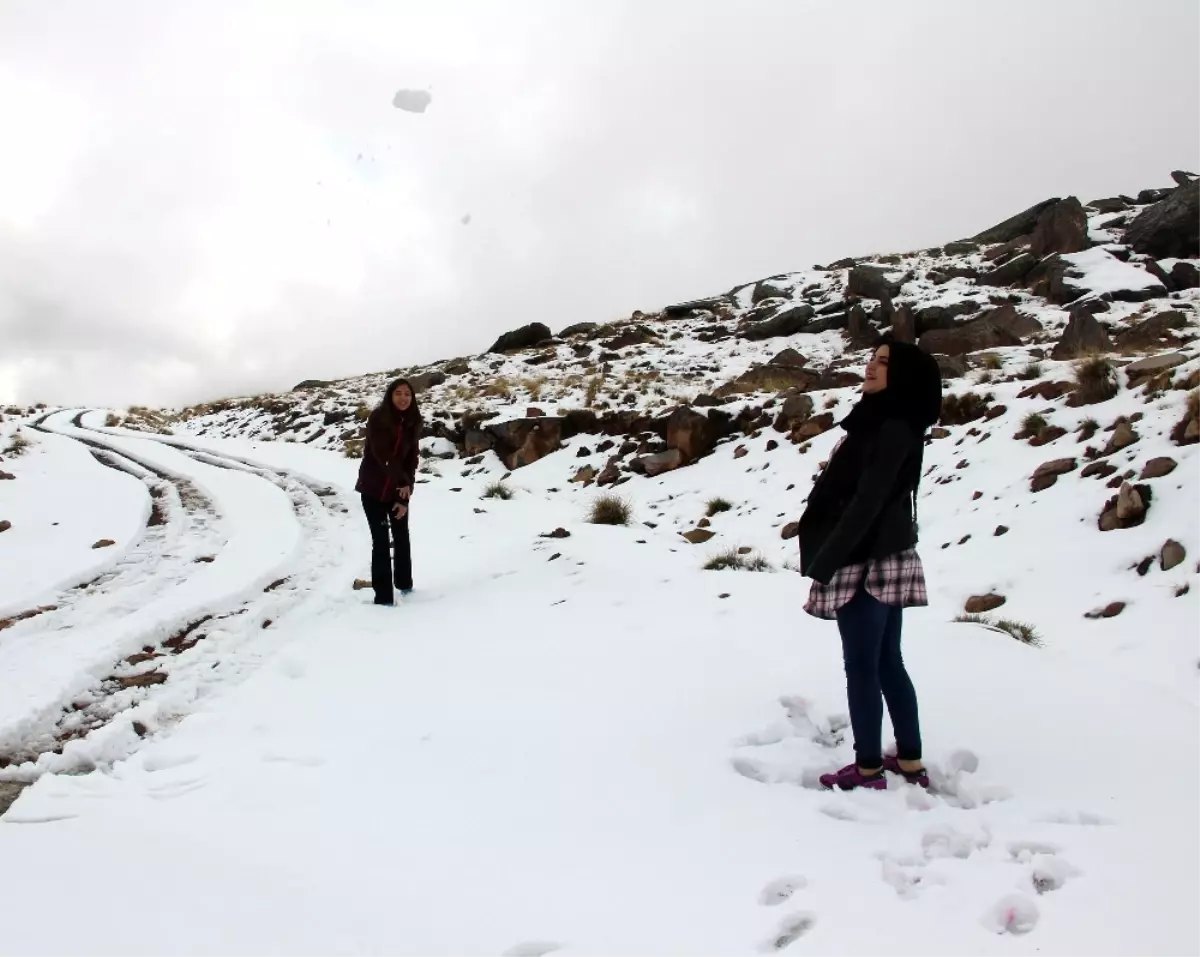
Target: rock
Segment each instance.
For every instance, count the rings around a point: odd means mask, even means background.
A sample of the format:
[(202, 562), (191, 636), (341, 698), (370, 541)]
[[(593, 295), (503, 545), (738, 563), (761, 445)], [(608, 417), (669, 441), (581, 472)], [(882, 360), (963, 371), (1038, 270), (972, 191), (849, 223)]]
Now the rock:
[(1095, 476), (1102, 478), (1107, 478), (1116, 472), (1117, 468), (1110, 463), (1106, 462), (1097, 461), (1089, 464), (1081, 471), (1081, 477), (1088, 478)]
[(707, 529), (701, 528), (697, 528), (682, 534), (682, 537), (692, 544), (701, 544), (706, 542), (713, 538), (715, 533)]
[(958, 316), (972, 314), (978, 312), (980, 308), (979, 304), (970, 299), (946, 305), (926, 306), (915, 310), (917, 328), (919, 333), (935, 329), (953, 327)]
[(1071, 384), (1064, 381), (1041, 381), (1024, 389), (1019, 393), (1018, 398), (1037, 398), (1047, 401), (1052, 401), (1061, 397), (1071, 390)]
[(1038, 260), (1052, 253), (1067, 254), (1079, 252), (1089, 248), (1087, 217), (1082, 205), (1076, 197), (1072, 196), (1057, 202), (1043, 210), (1031, 237), (1030, 254)]
[(810, 396), (803, 394), (794, 394), (784, 400), (781, 410), (774, 423), (775, 430), (784, 433), (790, 432), (804, 422), (812, 415), (814, 404)]
[(167, 673), (154, 670), (130, 676), (112, 676), (109, 680), (115, 680), (122, 689), (153, 686), (165, 683), (168, 679)]
[(1115, 617), (1121, 613), (1127, 605), (1123, 602), (1118, 601), (1110, 603), (1101, 609), (1086, 613), (1085, 617), (1092, 619), (1106, 619)]
[(591, 484), (596, 478), (597, 472), (594, 467), (589, 465), (579, 469), (570, 481), (573, 483)]
[(768, 319), (748, 326), (738, 333), (739, 337), (752, 341), (759, 341), (774, 337), (789, 336), (804, 330), (815, 314), (814, 308), (806, 303), (783, 308)]
[(94, 543), (91, 547), (94, 550), (106, 548), (114, 546), (117, 543), (113, 540), (105, 538), (107, 539), (101, 539)]
[[(1115, 340), (1118, 348), (1124, 351), (1148, 350), (1177, 345), (1180, 340), (1174, 335), (1174, 331), (1185, 329), (1189, 324), (1187, 317), (1177, 310), (1169, 310), (1152, 316), (1120, 331)], [(1152, 375), (1174, 366), (1157, 367), (1157, 363), (1164, 360), (1163, 356), (1154, 356), (1131, 364), (1131, 380), (1143, 375)]]
[(1125, 367), (1125, 371), (1130, 381), (1154, 376), (1179, 366), (1188, 361), (1189, 357), (1182, 353), (1174, 352), (1148, 357), (1134, 362)]
[(965, 376), (968, 370), (966, 359), (962, 356), (953, 356), (938, 354), (934, 356), (943, 379), (956, 378)]
[(1108, 214), (1126, 211), (1130, 208), (1123, 198), (1116, 197), (1093, 200), (1086, 205), (1102, 214)]
[(1137, 442), (1140, 437), (1134, 430), (1129, 422), (1125, 420), (1119, 420), (1116, 424), (1112, 435), (1101, 454), (1104, 458)]
[(1168, 539), (1163, 545), (1160, 552), (1160, 564), (1163, 571), (1168, 571), (1181, 564), (1186, 558), (1186, 550), (1182, 544), (1172, 539)]
[(552, 337), (550, 329), (542, 323), (532, 323), (518, 329), (510, 331), (500, 336), (487, 352), (490, 353), (503, 353), (509, 351), (533, 347), (543, 341)]
[(1200, 181), (1193, 181), (1175, 189), (1167, 196), (1141, 212), (1130, 224), (1125, 234), (1125, 242), (1136, 252), (1160, 258), (1194, 258), (1200, 255)]
[(1006, 601), (1005, 597), (992, 593), (979, 596), (972, 596), (965, 602), (964, 611), (969, 614), (984, 614), (1004, 605)]
[(684, 463), (683, 453), (678, 449), (669, 449), (669, 450), (640, 457), (630, 466), (636, 471), (642, 471), (645, 475), (652, 477), (681, 467)]
[(847, 334), (852, 345), (859, 348), (873, 347), (880, 337), (878, 332), (871, 325), (866, 312), (860, 303), (855, 303), (847, 313)]
[(781, 529), (781, 538), (784, 540), (790, 540), (798, 537), (799, 529), (799, 522), (789, 522)]
[(1135, 527), (1143, 522), (1152, 493), (1150, 487), (1146, 485), (1131, 486), (1128, 482), (1121, 482), (1118, 494), (1107, 502), (1101, 512), (1098, 523), (1101, 532)]
[(1112, 351), (1113, 345), (1105, 329), (1091, 314), (1072, 309), (1068, 323), (1051, 354), (1054, 360), (1066, 360), (1078, 358), (1087, 354)]
[(896, 341), (912, 343), (916, 342), (916, 320), (911, 311), (905, 305), (894, 310), (891, 323), (891, 335)]
[(1058, 476), (1074, 471), (1078, 466), (1075, 458), (1061, 458), (1044, 463), (1035, 470), (1031, 479), (1031, 492), (1037, 492), (1053, 486), (1056, 482)]
[(693, 403), (696, 408), (705, 407), (714, 407), (722, 405), (729, 400), (718, 398), (710, 394), (699, 394)]
[(846, 290), (847, 295), (859, 296), (863, 298), (880, 300), (892, 298), (899, 294), (904, 280), (897, 277), (897, 271), (866, 265), (856, 265), (850, 270)]
[(1038, 258), (1029, 253), (1021, 253), (1001, 265), (996, 267), (980, 276), (978, 282), (982, 285), (1005, 287), (1013, 285), (1025, 279), (1038, 263)]
[(546, 417), (546, 413), (542, 408), (532, 406), (527, 408), (526, 412), (526, 416), (532, 418)]
[(978, 251), (980, 247), (978, 243), (971, 241), (961, 240), (948, 243), (943, 247), (944, 254), (951, 256), (966, 255)]
[(829, 412), (810, 418), (803, 422), (792, 431), (792, 437), (796, 440), (810, 439), (822, 434), (832, 428), (834, 424), (834, 416)]
[(794, 367), (799, 368), (804, 367), (808, 362), (807, 358), (802, 355), (794, 349), (790, 348), (782, 351), (770, 360), (769, 365)]
[(1057, 305), (1065, 305), (1080, 299), (1088, 291), (1073, 284), (1069, 272), (1071, 267), (1067, 261), (1056, 254), (1045, 258), (1026, 275), (1024, 282), (1027, 289), (1036, 295), (1040, 296)]
[(1174, 182), (1179, 186), (1185, 186), (1197, 178), (1197, 174), (1191, 172), (1180, 170), (1174, 170), (1170, 174)]
[(495, 447), (495, 438), (491, 433), (477, 429), (469, 429), (464, 432), (463, 446), (464, 456), (471, 457), (484, 453)]
[(1156, 479), (1167, 476), (1176, 469), (1178, 463), (1173, 458), (1166, 456), (1159, 456), (1151, 459), (1144, 465), (1139, 477), (1142, 480)]
[(596, 479), (596, 484), (601, 487), (614, 484), (620, 479), (619, 457), (614, 456), (607, 464)]
[(751, 304), (756, 305), (768, 299), (777, 298), (789, 299), (791, 294), (791, 287), (780, 277), (772, 277), (760, 281), (755, 285), (751, 297)]
[(1035, 318), (1019, 311), (1013, 305), (1003, 305), (986, 313), (978, 318), (988, 321), (998, 328), (1018, 339), (1023, 339), (1045, 331), (1042, 323)]
[(1180, 290), (1200, 288), (1200, 270), (1194, 262), (1180, 261), (1174, 264), (1169, 275), (1176, 288)]
[(372, 587), (372, 580), (357, 578), (353, 580), (352, 587), (355, 591), (367, 589)]
[(6, 532), (12, 528), (12, 523), (8, 520), (0, 520), (0, 533)]
[(599, 328), (598, 324), (594, 322), (583, 322), (570, 325), (565, 328), (559, 333), (559, 337), (564, 339), (578, 335), (587, 335)]
[(921, 348), (930, 353), (958, 356), (989, 349), (1021, 345), (1020, 339), (995, 325), (984, 317), (951, 329), (932, 330), (921, 336), (920, 343)]
[(304, 380), (293, 387), (292, 392), (310, 391), (327, 387), (334, 383), (326, 380)]
[(1043, 212), (1060, 201), (1057, 196), (1037, 204), (998, 224), (972, 237), (972, 241), (983, 244), (1005, 243), (1033, 232), (1036, 227)]
[(442, 370), (447, 376), (468, 374), (471, 369), (469, 362), (464, 359), (456, 359), (449, 362), (444, 365)]
[(710, 418), (686, 406), (672, 413), (667, 422), (666, 441), (669, 447), (681, 451), (686, 462), (694, 462), (710, 452), (716, 443), (718, 436), (716, 426)]
[(418, 395), (435, 386), (443, 384), (447, 379), (447, 374), (440, 369), (431, 370), (412, 376), (409, 380), (413, 390)]
[(720, 398), (731, 394), (762, 391), (778, 392), (793, 389), (804, 391), (817, 387), (821, 377), (814, 371), (803, 368), (766, 364), (752, 367), (736, 379), (718, 388), (715, 394)]
[(994, 531), (994, 536), (999, 537), (1005, 535), (1010, 531), (1009, 527), (1004, 525), (998, 525)]
[(15, 480), (16, 476), (14, 474), (0, 470), (0, 481)]
[(535, 462), (561, 448), (563, 419), (556, 417), (519, 419), (488, 426), (487, 430), (495, 437), (495, 449), (508, 469), (515, 470)]

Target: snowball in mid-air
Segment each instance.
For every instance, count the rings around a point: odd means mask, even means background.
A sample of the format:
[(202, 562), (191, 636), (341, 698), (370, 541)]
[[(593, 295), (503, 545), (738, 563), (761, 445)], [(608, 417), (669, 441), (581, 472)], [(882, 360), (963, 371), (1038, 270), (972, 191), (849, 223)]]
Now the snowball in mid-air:
[(432, 94), (427, 90), (418, 90), (402, 89), (397, 92), (393, 99), (393, 106), (404, 111), (416, 113), (424, 113), (432, 100)]

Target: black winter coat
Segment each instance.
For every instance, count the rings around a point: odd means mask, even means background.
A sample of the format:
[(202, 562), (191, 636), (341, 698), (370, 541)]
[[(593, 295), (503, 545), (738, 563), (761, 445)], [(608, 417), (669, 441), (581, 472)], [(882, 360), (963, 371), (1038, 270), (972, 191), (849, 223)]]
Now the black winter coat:
[(917, 463), (924, 438), (902, 419), (887, 419), (874, 428), (849, 433), (815, 483), (798, 528), (802, 574), (826, 584), (840, 568), (904, 551), (918, 542), (912, 502), (917, 479)]
[(413, 491), (419, 460), (419, 436), (415, 428), (394, 424), (377, 410), (368, 418), (362, 459), (355, 490), (383, 502), (392, 503), (398, 501), (399, 490), (406, 487)]

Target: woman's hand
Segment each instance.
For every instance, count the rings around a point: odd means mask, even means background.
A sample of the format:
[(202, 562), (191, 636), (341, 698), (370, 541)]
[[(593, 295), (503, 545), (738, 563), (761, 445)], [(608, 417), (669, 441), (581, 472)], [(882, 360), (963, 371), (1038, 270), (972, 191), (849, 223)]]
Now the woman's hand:
[(407, 507), (401, 503), (397, 503), (393, 509), (393, 513), (396, 519), (403, 519), (407, 513)]
[(400, 487), (398, 492), (398, 496), (401, 501), (408, 501), (412, 493), (412, 489), (411, 486)]

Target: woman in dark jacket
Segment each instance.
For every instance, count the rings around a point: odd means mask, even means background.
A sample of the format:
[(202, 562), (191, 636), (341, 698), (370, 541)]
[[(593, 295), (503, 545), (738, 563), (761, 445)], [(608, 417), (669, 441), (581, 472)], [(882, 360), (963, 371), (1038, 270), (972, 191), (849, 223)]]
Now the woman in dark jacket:
[[(940, 418), (941, 382), (937, 361), (913, 344), (884, 340), (868, 363), (862, 398), (841, 424), (846, 432), (814, 486), (800, 524), (801, 572), (814, 580), (805, 610), (812, 616), (837, 621), (842, 641), (856, 763), (819, 779), (826, 788), (886, 788), (885, 770), (900, 774), (911, 783), (929, 786), (922, 759), (916, 694), (903, 662), (900, 644), (903, 608), (928, 604), (924, 576), (917, 550), (916, 495), (922, 471), (925, 431)], [(884, 700), (894, 727), (898, 754), (885, 760), (882, 754), (881, 729)]]
[[(414, 391), (408, 380), (398, 379), (389, 385), (381, 402), (371, 413), (367, 421), (364, 451), (355, 490), (360, 492), (372, 539), (372, 580), (376, 605), (394, 605), (394, 587), (406, 596), (413, 588), (408, 514), (419, 460), (419, 442), (422, 422)], [(389, 527), (392, 541), (392, 560), (389, 562)]]

